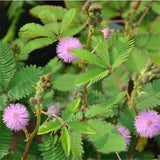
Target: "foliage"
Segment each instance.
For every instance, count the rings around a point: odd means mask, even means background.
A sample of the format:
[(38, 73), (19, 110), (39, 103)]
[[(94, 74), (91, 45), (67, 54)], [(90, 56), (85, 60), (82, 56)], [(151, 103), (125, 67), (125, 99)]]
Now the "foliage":
[[(159, 158), (159, 154), (155, 150), (159, 150), (159, 138), (158, 136), (153, 139), (144, 139), (141, 137), (138, 141), (135, 123), (136, 116), (142, 111), (151, 109), (156, 111), (160, 114), (159, 108), (160, 104), (160, 33), (159, 25), (160, 23), (160, 3), (156, 1), (72, 1), (64, 0), (64, 6), (53, 5), (46, 1), (37, 2), (35, 1), (7, 2), (1, 3), (8, 6), (8, 18), (11, 23), (6, 34), (0, 42), (0, 159), (28, 159), (33, 160), (37, 159), (54, 160), (71, 160), (94, 159), (130, 159), (130, 154), (133, 160), (138, 159), (153, 159), (154, 156)], [(74, 37), (82, 44), (82, 48), (74, 48), (74, 43), (69, 46), (65, 46), (67, 51), (75, 57), (76, 61), (71, 64), (66, 64), (56, 55), (47, 62), (44, 66), (40, 67), (34, 65), (27, 65), (29, 56), (48, 46), (52, 48), (65, 38)], [(28, 126), (22, 128), (24, 132), (15, 133), (6, 127), (3, 121), (4, 109), (12, 103), (21, 103), (25, 105), (30, 115), (30, 120)], [(38, 20), (27, 23), (18, 28), (17, 25), (24, 11)], [(126, 137), (117, 131), (117, 126), (125, 127), (130, 133), (131, 138), (128, 146), (129, 150), (125, 151), (126, 145)], [(9, 117), (14, 120), (17, 118), (16, 112)], [(41, 59), (45, 59), (48, 50), (46, 50)], [(17, 134), (20, 138), (20, 142), (16, 141)], [(146, 121), (146, 125), (151, 122)], [(25, 149), (28, 151), (24, 153)]]

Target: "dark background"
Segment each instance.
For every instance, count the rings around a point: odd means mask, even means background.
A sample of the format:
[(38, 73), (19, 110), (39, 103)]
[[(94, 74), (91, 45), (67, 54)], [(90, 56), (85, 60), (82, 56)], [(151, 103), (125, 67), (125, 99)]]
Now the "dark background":
[[(56, 56), (56, 47), (57, 43), (55, 43), (51, 45), (41, 49), (33, 51), (30, 55), (27, 61), (25, 61), (26, 65), (35, 64), (38, 66), (43, 66), (51, 59)], [(7, 11), (9, 7), (9, 5), (5, 6), (3, 2), (0, 2), (0, 39), (4, 39), (3, 38), (7, 32), (8, 29), (11, 23), (11, 20), (10, 22), (7, 15)], [(16, 37), (19, 30), (24, 24), (32, 22), (41, 24), (40, 20), (37, 19), (33, 17), (29, 14), (29, 9), (30, 9), (34, 6), (31, 6), (27, 4), (26, 3), (23, 7), (25, 11), (22, 13), (20, 18), (17, 24), (16, 33)], [(65, 7), (64, 1), (43, 1), (43, 5), (53, 5)]]

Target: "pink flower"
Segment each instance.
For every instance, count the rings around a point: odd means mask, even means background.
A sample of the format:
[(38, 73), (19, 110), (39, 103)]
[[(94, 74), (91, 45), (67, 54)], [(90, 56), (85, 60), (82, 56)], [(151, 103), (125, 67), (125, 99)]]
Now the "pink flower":
[(111, 30), (108, 28), (106, 28), (102, 30), (104, 37), (106, 41), (111, 37)]
[(160, 115), (158, 115), (158, 112), (151, 110), (144, 110), (146, 111), (142, 111), (136, 118), (135, 122), (135, 126), (137, 131), (140, 135), (140, 136), (144, 137), (148, 137), (151, 138), (157, 135), (160, 131)]
[[(47, 113), (51, 114), (55, 114), (56, 116), (60, 116), (60, 107), (59, 103), (58, 103), (54, 105), (50, 104), (48, 105), (48, 109)], [(56, 118), (53, 116), (49, 115), (50, 118)]]
[(71, 37), (69, 38), (67, 38), (60, 41), (57, 46), (57, 53), (60, 58), (63, 59), (64, 62), (66, 62), (70, 63), (76, 61), (76, 60), (75, 56), (71, 54), (70, 50), (76, 48), (82, 48), (82, 46), (78, 39)]
[(28, 123), (29, 119), (29, 115), (25, 106), (21, 104), (17, 104), (19, 103), (15, 104), (10, 104), (4, 111), (3, 117), (3, 121), (6, 123), (7, 127), (11, 129), (12, 130), (18, 131), (23, 129)]
[(130, 142), (130, 137), (131, 139), (130, 133), (127, 128), (126, 130), (125, 128), (121, 126), (118, 126), (116, 127), (119, 132), (120, 133), (121, 133), (124, 138), (126, 143), (125, 150), (126, 152), (128, 150), (128, 146)]

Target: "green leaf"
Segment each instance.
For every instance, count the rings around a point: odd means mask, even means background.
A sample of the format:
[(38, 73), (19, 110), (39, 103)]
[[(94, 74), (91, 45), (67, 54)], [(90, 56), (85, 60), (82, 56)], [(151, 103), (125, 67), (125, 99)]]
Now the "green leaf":
[(37, 49), (39, 49), (49, 45), (57, 41), (57, 37), (55, 36), (51, 37), (53, 38), (39, 38), (32, 40), (31, 40), (28, 42), (26, 44), (22, 49), (22, 51), (21, 49), (22, 54), (27, 54)]
[(83, 30), (86, 25), (86, 23), (82, 24), (71, 24), (67, 30), (65, 32), (62, 37), (64, 38), (67, 37), (73, 37), (74, 36)]
[(70, 1), (66, 0), (65, 3), (67, 7), (67, 8), (71, 9), (72, 8), (77, 8), (78, 10), (79, 11), (80, 11), (85, 2), (81, 1)]
[(87, 118), (93, 118), (94, 117), (103, 115), (107, 113), (108, 114), (112, 112), (112, 111), (111, 107), (106, 105), (107, 104), (101, 104), (97, 105), (90, 106), (90, 108), (88, 109), (86, 109), (85, 116)]
[(60, 33), (62, 36), (67, 29), (73, 20), (76, 14), (76, 9), (70, 9), (65, 15), (62, 22), (60, 32)]
[(62, 113), (63, 120), (65, 121), (71, 117), (69, 116), (73, 115), (71, 114), (76, 112), (74, 111), (77, 111), (77, 109), (79, 106), (81, 99), (80, 98), (76, 98), (75, 100), (68, 104), (68, 105), (65, 111), (63, 112)]
[(108, 66), (103, 62), (105, 61), (103, 61), (93, 54), (88, 51), (84, 49), (71, 49), (71, 53), (77, 57), (84, 62), (96, 65), (103, 68), (105, 68)]
[(69, 158), (67, 158), (63, 150), (62, 144), (61, 143), (60, 138), (57, 137), (57, 135), (54, 135), (54, 138), (51, 134), (48, 136), (44, 135), (42, 138), (42, 142), (44, 143), (39, 144), (39, 149), (41, 152), (41, 157), (42, 155), (43, 159), (48, 160), (69, 160)]
[(87, 124), (89, 123), (83, 122), (71, 122), (67, 125), (70, 127), (75, 129), (76, 130), (82, 132), (80, 133), (89, 134), (96, 134), (96, 131), (89, 125)]
[(42, 15), (41, 12), (45, 13), (43, 12), (48, 12), (49, 10), (49, 12), (54, 14), (58, 20), (62, 20), (62, 18), (63, 18), (65, 13), (66, 13), (67, 10), (65, 8), (58, 6), (44, 5), (40, 5), (42, 6), (37, 6), (33, 8), (30, 10), (30, 14), (38, 18), (42, 18), (39, 16)]
[(1, 159), (7, 154), (8, 154), (11, 142), (12, 137), (12, 133), (5, 125), (2, 120), (2, 112), (0, 112), (0, 159)]
[(47, 122), (39, 127), (38, 134), (38, 135), (45, 134), (58, 129), (61, 127), (61, 123), (55, 118), (53, 119), (48, 122)]
[[(121, 92), (120, 87), (120, 86), (116, 80), (111, 73), (109, 76), (102, 81), (102, 85), (104, 93), (108, 96), (111, 97), (117, 96), (116, 95)], [(126, 84), (127, 86), (129, 79), (128, 75), (127, 73), (121, 65), (120, 67), (115, 69), (114, 72), (115, 74), (118, 78), (122, 84)]]
[(159, 28), (160, 24), (160, 16), (159, 16), (153, 21), (154, 22), (150, 24), (151, 30), (151, 32), (155, 33), (159, 33), (160, 31), (160, 26)]
[(82, 136), (80, 132), (76, 131), (73, 131), (69, 132), (69, 133), (71, 141), (71, 149), (73, 156), (73, 160), (77, 160), (78, 158), (76, 157), (80, 157), (81, 160), (82, 154), (84, 152), (83, 149), (82, 143), (83, 144), (82, 140)]
[(92, 87), (91, 90), (87, 90), (88, 103), (89, 105), (100, 104), (106, 102), (106, 97), (100, 92), (96, 90), (92, 90)]
[(134, 128), (134, 124), (135, 116), (136, 116), (135, 112), (133, 108), (128, 108), (128, 105), (126, 105), (126, 109), (125, 107), (119, 115), (119, 117), (118, 121), (119, 121), (118, 125), (120, 125), (121, 127), (121, 125), (129, 129), (130, 130), (132, 130)]
[(39, 82), (40, 76), (41, 76), (43, 71), (42, 71), (40, 67), (38, 68), (35, 67), (37, 66), (28, 66), (24, 68), (23, 68), (16, 73), (14, 77), (11, 81), (9, 85), (9, 87), (8, 94), (9, 98), (18, 100), (28, 95), (32, 92), (34, 91), (35, 84), (36, 84), (38, 80)]
[(158, 14), (160, 15), (160, 3), (156, 1), (152, 4), (151, 8), (152, 6), (153, 11), (154, 11)]
[(53, 59), (48, 62), (44, 68), (44, 73), (49, 73), (54, 74), (58, 72), (63, 66), (62, 60), (61, 62), (58, 57), (54, 57)]
[(15, 61), (13, 56), (13, 52), (10, 49), (10, 47), (6, 42), (0, 41), (0, 92), (7, 89), (9, 83), (15, 72)]
[(49, 31), (43, 26), (39, 24), (32, 23), (28, 23), (26, 24), (22, 27), (20, 29), (20, 34), (22, 34), (22, 36), (28, 38), (26, 39), (30, 39), (40, 37), (53, 37), (54, 35), (53, 33)]
[(156, 64), (154, 65), (158, 65), (156, 66), (160, 67), (160, 54), (158, 53), (154, 54), (148, 54), (150, 59)]
[(107, 66), (110, 66), (110, 59), (108, 51), (108, 47), (106, 42), (104, 38), (98, 37), (92, 37), (91, 45), (92, 45), (93, 50), (97, 51), (96, 52), (104, 62)]
[(148, 59), (145, 53), (143, 53), (140, 49), (136, 48), (134, 48), (134, 49), (130, 55), (129, 56), (127, 60), (128, 61), (124, 61), (126, 62), (124, 63), (127, 68), (131, 73), (131, 76), (135, 71), (139, 71), (139, 72), (144, 68), (145, 68), (146, 65), (148, 61)]
[(61, 139), (62, 145), (67, 157), (69, 156), (71, 147), (70, 137), (68, 131), (66, 127), (64, 126), (61, 130)]
[(137, 99), (138, 102), (136, 106), (137, 106), (138, 109), (143, 110), (151, 108), (155, 106), (158, 106), (160, 103), (160, 79), (156, 80), (154, 80), (153, 83), (149, 83), (142, 88), (142, 90), (140, 90), (141, 96), (141, 97)]
[(94, 83), (99, 81), (108, 75), (109, 71), (107, 69), (101, 68), (97, 68), (95, 69), (89, 70), (85, 72), (86, 73), (79, 75), (81, 76), (78, 76), (75, 82), (77, 85), (81, 85), (87, 83), (88, 83), (87, 86), (88, 87), (92, 85)]
[(141, 50), (146, 52), (149, 53), (160, 53), (160, 42), (159, 40), (160, 34), (148, 33), (150, 34), (142, 34), (135, 36), (134, 40), (135, 42), (135, 46)]
[(133, 44), (133, 40), (128, 40), (130, 39), (126, 36), (122, 37), (120, 37), (114, 45), (112, 49), (111, 50), (111, 64), (113, 69), (117, 67), (122, 63), (127, 60), (127, 58), (129, 55), (131, 50), (132, 50), (134, 45)]
[(88, 121), (88, 123), (91, 127), (97, 131), (97, 134), (95, 135), (90, 135), (88, 136), (90, 141), (93, 143), (97, 150), (98, 151), (103, 153), (107, 153), (116, 152), (124, 151), (125, 145), (125, 140), (123, 136), (119, 133), (115, 127), (110, 124), (105, 122), (106, 121), (101, 121), (97, 119), (92, 119)]
[(7, 97), (7, 96), (3, 94), (1, 95), (0, 96), (0, 111), (4, 109), (7, 105), (7, 100), (8, 102)]
[(54, 86), (53, 84), (54, 89), (56, 89), (62, 91), (69, 91), (75, 88), (75, 80), (77, 77), (77, 75), (71, 74), (63, 74), (65, 75), (61, 75), (57, 77), (54, 81)]

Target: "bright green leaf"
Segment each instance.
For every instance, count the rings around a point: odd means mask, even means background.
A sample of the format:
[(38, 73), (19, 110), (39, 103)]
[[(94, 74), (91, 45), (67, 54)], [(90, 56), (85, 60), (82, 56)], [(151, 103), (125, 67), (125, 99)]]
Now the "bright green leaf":
[(52, 131), (59, 129), (61, 127), (61, 123), (55, 118), (54, 119), (49, 121), (50, 122), (47, 122), (39, 127), (38, 135), (45, 134)]
[(83, 122), (70, 122), (68, 125), (68, 126), (73, 128), (76, 129), (76, 130), (82, 132), (80, 133), (91, 134), (96, 134), (96, 131), (89, 125), (87, 124), (89, 123)]
[(61, 130), (61, 139), (62, 145), (67, 157), (69, 156), (71, 147), (70, 137), (68, 131), (66, 127), (64, 126)]

